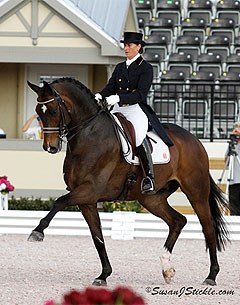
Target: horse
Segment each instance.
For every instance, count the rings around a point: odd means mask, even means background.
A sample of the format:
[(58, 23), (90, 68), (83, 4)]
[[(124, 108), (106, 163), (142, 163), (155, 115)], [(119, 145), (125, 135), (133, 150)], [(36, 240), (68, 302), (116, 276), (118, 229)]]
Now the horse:
[(168, 202), (168, 197), (179, 188), (187, 197), (201, 224), (205, 240), (206, 248), (209, 252), (210, 260), (210, 270), (203, 283), (207, 285), (216, 285), (216, 278), (220, 269), (217, 256), (217, 250), (224, 250), (229, 239), (227, 226), (222, 211), (228, 207), (228, 202), (223, 193), (214, 181), (209, 172), (209, 161), (208, 156), (201, 142), (187, 130), (175, 124), (163, 123), (162, 126), (175, 145), (169, 147), (171, 159), (168, 163), (154, 165), (156, 193), (151, 195), (141, 193), (140, 186), (142, 175), (141, 167), (127, 163), (124, 158), (121, 145), (117, 133), (113, 116), (106, 107), (99, 106), (90, 89), (76, 79), (70, 78), (60, 78), (50, 83), (44, 81), (42, 87), (28, 82), (28, 86), (37, 94), (36, 111), (43, 123), (43, 149), (51, 154), (55, 154), (61, 150), (63, 140), (67, 141), (66, 154), (63, 167), (63, 173), (68, 193), (56, 199), (50, 211), (39, 223), (29, 236), (28, 241), (44, 241), (44, 232), (57, 212), (73, 205), (78, 206), (89, 227), (93, 241), (101, 262), (101, 274), (94, 279), (93, 285), (102, 286), (107, 285), (107, 278), (112, 274), (112, 267), (109, 260), (101, 227), (101, 223), (97, 207), (97, 202), (112, 201), (117, 200), (123, 192), (129, 175), (134, 173), (135, 177), (125, 193), (126, 200), (137, 200), (148, 211), (166, 222), (169, 228), (168, 235), (164, 244), (161, 258), (163, 278), (166, 282), (170, 284), (175, 272), (171, 257), (174, 246), (181, 232), (187, 221), (185, 216), (174, 209)]

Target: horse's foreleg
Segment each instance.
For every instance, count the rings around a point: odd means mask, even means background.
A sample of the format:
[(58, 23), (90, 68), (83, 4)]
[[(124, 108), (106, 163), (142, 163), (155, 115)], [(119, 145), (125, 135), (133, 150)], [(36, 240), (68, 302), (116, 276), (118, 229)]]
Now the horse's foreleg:
[(86, 205), (82, 206), (79, 206), (85, 219), (88, 224), (92, 237), (95, 246), (99, 255), (101, 261), (102, 267), (102, 271), (100, 275), (94, 280), (93, 285), (100, 286), (106, 286), (107, 284), (106, 280), (108, 276), (112, 273), (112, 268), (109, 261), (107, 254), (103, 237), (102, 233), (101, 224), (98, 212), (97, 207), (96, 205)]
[(33, 230), (28, 238), (28, 241), (33, 241), (31, 242), (39, 241), (43, 241), (44, 237), (44, 230), (48, 227), (50, 222), (56, 214), (59, 211), (64, 209), (68, 204), (68, 194), (65, 195), (60, 197), (55, 201), (53, 206), (49, 213), (43, 218), (40, 221), (39, 225)]

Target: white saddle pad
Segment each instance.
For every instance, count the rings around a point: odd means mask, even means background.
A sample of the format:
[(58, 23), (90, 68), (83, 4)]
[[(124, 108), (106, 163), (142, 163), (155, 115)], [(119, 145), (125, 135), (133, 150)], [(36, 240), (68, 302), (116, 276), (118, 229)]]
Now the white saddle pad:
[[(156, 133), (152, 131), (151, 131), (146, 134), (155, 141), (150, 140), (153, 148), (152, 157), (152, 159), (154, 164), (165, 164), (169, 162), (170, 160), (170, 154), (169, 149), (168, 147)], [(122, 135), (120, 131), (119, 133), (122, 144), (123, 151), (125, 158), (126, 161), (131, 164), (138, 165), (139, 165), (139, 161), (138, 157), (132, 158), (133, 154), (132, 153), (132, 148), (131, 146)], [(121, 128), (122, 128), (121, 124), (116, 116), (114, 115), (115, 120)]]

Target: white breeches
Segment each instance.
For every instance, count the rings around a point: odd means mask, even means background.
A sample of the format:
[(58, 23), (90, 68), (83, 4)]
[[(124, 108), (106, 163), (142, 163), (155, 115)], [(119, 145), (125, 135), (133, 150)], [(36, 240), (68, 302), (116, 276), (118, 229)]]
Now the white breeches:
[(119, 112), (123, 114), (133, 125), (135, 130), (136, 138), (136, 146), (137, 146), (141, 145), (143, 141), (146, 136), (148, 129), (148, 119), (146, 115), (142, 110), (138, 104), (136, 104), (128, 106), (123, 106), (121, 107), (117, 104), (115, 104), (111, 112), (113, 113), (115, 112)]

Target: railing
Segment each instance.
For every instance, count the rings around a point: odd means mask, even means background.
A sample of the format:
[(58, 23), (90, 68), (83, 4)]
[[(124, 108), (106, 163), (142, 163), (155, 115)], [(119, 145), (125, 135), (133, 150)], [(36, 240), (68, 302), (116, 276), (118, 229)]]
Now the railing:
[(200, 139), (208, 139), (212, 141), (215, 139), (228, 139), (232, 131), (234, 123), (240, 119), (239, 103), (240, 101), (240, 83), (234, 82), (217, 83), (198, 82), (191, 82), (166, 81), (158, 83), (153, 83), (149, 97), (149, 101), (157, 114), (161, 122), (169, 122), (177, 124), (188, 130)]
[[(129, 240), (136, 238), (166, 238), (169, 230), (167, 224), (157, 217), (149, 213), (122, 212), (118, 211), (111, 213), (100, 213), (101, 222), (104, 236), (112, 237), (112, 239)], [(0, 211), (0, 234), (25, 234), (29, 235), (39, 222), (47, 213), (46, 211), (31, 211), (9, 210), (7, 211)], [(80, 212), (64, 212), (62, 211), (56, 214), (49, 227), (45, 230), (45, 234), (54, 235), (67, 235), (90, 236), (90, 231), (86, 222)], [(204, 239), (202, 228), (196, 215), (185, 215), (187, 219), (187, 223), (180, 234), (180, 238), (191, 239)], [(230, 240), (240, 240), (240, 233), (239, 216), (224, 216), (230, 235)]]

